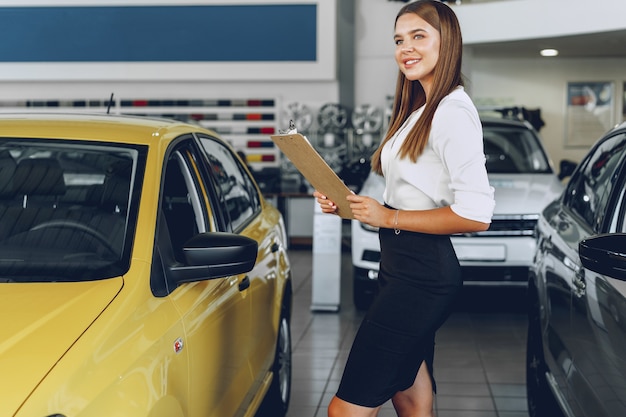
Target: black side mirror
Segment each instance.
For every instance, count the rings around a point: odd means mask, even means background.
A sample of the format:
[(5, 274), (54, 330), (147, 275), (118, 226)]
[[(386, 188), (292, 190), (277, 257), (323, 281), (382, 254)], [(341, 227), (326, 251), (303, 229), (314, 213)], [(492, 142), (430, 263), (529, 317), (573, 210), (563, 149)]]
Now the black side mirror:
[(584, 267), (594, 272), (624, 281), (626, 281), (626, 233), (614, 233), (598, 235), (585, 239), (579, 243), (579, 256)]
[(186, 242), (183, 249), (186, 265), (172, 266), (169, 271), (177, 284), (219, 278), (247, 273), (255, 266), (258, 250), (258, 245), (256, 241), (247, 237), (230, 233), (210, 232), (196, 235)]
[(574, 171), (578, 164), (576, 162), (568, 160), (561, 160), (560, 163), (558, 176), (559, 180), (563, 180), (563, 179), (572, 175)]

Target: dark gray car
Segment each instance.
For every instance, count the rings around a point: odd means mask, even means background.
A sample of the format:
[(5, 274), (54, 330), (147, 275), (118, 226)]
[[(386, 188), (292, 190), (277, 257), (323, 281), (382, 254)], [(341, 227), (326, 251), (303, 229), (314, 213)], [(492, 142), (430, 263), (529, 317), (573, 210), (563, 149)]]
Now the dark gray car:
[(529, 275), (529, 317), (527, 359), (527, 390), (530, 417), (605, 417), (626, 416), (626, 281), (626, 238), (622, 233), (626, 232), (626, 122), (609, 132), (595, 144), (577, 168), (561, 196), (543, 210), (537, 225), (537, 241), (534, 263)]

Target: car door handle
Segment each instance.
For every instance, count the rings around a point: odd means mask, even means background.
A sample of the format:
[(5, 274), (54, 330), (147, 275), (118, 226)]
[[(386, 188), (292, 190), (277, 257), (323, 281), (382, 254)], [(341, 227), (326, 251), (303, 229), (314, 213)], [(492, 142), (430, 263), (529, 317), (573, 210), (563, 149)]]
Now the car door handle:
[(248, 276), (245, 276), (238, 285), (239, 291), (243, 291), (249, 288), (250, 286), (250, 280)]

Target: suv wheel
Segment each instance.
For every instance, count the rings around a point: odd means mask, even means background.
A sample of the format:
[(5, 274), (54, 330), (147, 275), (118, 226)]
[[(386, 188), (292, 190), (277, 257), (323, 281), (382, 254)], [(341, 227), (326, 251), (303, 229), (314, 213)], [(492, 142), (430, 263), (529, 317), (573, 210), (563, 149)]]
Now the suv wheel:
[(292, 364), (291, 334), (287, 308), (283, 306), (279, 326), (275, 357), (272, 367), (273, 378), (269, 389), (257, 417), (261, 416), (274, 417), (283, 417), (286, 415), (290, 399), (291, 390)]
[(564, 417), (555, 399), (546, 379), (547, 366), (544, 359), (541, 327), (539, 301), (535, 292), (529, 287), (530, 300), (529, 307), (526, 366), (527, 401), (529, 414), (530, 417)]

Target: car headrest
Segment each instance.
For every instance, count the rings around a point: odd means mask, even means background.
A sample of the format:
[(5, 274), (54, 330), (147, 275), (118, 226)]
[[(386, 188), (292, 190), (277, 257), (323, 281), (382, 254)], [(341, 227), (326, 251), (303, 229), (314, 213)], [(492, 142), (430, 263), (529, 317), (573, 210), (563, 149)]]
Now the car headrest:
[(132, 162), (124, 160), (114, 164), (109, 168), (106, 179), (104, 183), (103, 197), (103, 201), (117, 205), (121, 208), (125, 209), (128, 204), (132, 166)]
[(0, 198), (12, 198), (15, 194), (14, 180), (14, 176), (16, 169), (17, 163), (10, 154), (9, 151), (0, 151)]
[(117, 177), (111, 177), (104, 185), (104, 187), (102, 199), (103, 203), (117, 206), (120, 210), (125, 210), (128, 205), (130, 185), (128, 179)]
[(103, 184), (96, 184), (91, 186), (87, 192), (87, 197), (86, 199), (88, 203), (106, 210), (114, 208), (122, 211), (126, 210), (128, 205), (132, 167), (132, 163), (125, 161), (120, 161), (110, 166), (107, 170), (105, 179)]
[(32, 158), (21, 160), (17, 165), (14, 177), (15, 192), (19, 195), (50, 195), (59, 196), (65, 194), (66, 190), (62, 168), (56, 159), (50, 158)]

